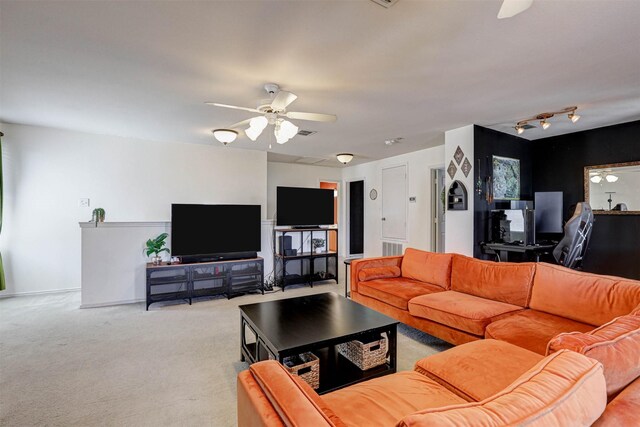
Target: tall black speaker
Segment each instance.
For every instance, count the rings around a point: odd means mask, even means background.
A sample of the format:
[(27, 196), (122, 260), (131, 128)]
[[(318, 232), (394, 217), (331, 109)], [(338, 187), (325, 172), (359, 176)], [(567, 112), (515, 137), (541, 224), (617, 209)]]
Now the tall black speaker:
[(290, 251), (292, 248), (292, 236), (288, 236), (284, 235), (286, 236), (279, 236), (278, 238), (279, 242), (279, 251), (280, 255), (287, 255), (287, 251)]

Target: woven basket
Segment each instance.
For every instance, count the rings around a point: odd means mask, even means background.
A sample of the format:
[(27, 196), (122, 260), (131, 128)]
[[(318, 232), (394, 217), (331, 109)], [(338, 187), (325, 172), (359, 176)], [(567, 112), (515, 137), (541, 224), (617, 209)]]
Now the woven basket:
[(283, 364), (290, 373), (298, 376), (310, 385), (314, 389), (319, 389), (319, 358), (310, 352), (297, 355), (283, 358)]
[(388, 347), (388, 341), (384, 333), (383, 335), (362, 341), (355, 340), (337, 345), (338, 352), (362, 370), (367, 370), (386, 363), (386, 359)]

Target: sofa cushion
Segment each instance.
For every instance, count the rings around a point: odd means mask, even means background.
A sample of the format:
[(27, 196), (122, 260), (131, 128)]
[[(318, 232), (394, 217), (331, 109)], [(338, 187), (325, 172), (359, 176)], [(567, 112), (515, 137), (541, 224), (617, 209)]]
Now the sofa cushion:
[(386, 278), (392, 278), (401, 276), (401, 271), (399, 267), (395, 266), (384, 266), (380, 267), (366, 268), (359, 271), (358, 276), (359, 281), (367, 281)]
[(333, 410), (344, 423), (350, 426), (366, 426), (370, 425), (393, 426), (404, 417), (422, 409), (465, 403), (465, 400), (446, 389), (425, 376), (416, 372), (406, 371), (377, 378), (325, 394), (321, 397)]
[(640, 378), (638, 378), (614, 398), (607, 406), (603, 414), (593, 425), (593, 427), (610, 427), (633, 426), (637, 426), (640, 412)]
[(535, 263), (515, 263), (484, 261), (456, 254), (453, 259), (453, 263), (451, 278), (451, 290), (465, 293), (476, 296), (523, 307), (528, 305), (535, 269)]
[(531, 299), (530, 308), (564, 317), (580, 322), (598, 326), (603, 324), (617, 317), (628, 314), (640, 303), (640, 282), (621, 278), (580, 272), (563, 267), (544, 263), (540, 263), (537, 267)]
[(422, 359), (416, 362), (414, 369), (430, 378), (469, 401), (479, 401), (487, 398), (497, 393), (505, 388), (543, 359), (542, 355), (530, 351), (503, 341), (488, 339), (464, 344)]
[(442, 288), (435, 285), (401, 277), (396, 278), (380, 279), (360, 283), (358, 290), (360, 294), (373, 298), (386, 303), (403, 310), (408, 310), (408, 301), (417, 296), (437, 292), (443, 292)]
[(485, 331), (485, 337), (505, 341), (527, 349), (543, 355), (546, 354), (546, 350), (548, 342), (559, 333), (576, 331), (581, 332), (587, 332), (593, 329), (593, 326), (550, 314), (534, 310), (524, 310), (513, 315), (496, 321), (488, 325)]
[(585, 355), (602, 363), (607, 384), (607, 392), (610, 398), (640, 376), (640, 317), (629, 315), (617, 318), (606, 324), (592, 331), (585, 333), (574, 332), (560, 334), (552, 339), (548, 345), (548, 354), (552, 353), (561, 349), (568, 349)]
[(420, 281), (437, 285), (446, 290), (450, 289), (450, 283), (452, 259), (452, 254), (436, 253), (407, 248), (402, 261), (402, 276)]
[(507, 313), (519, 311), (522, 307), (495, 301), (454, 291), (446, 291), (437, 293), (415, 297), (408, 302), (409, 312), (414, 316), (428, 319), (461, 330), (480, 336), (484, 334), (485, 328), (492, 320)]
[(545, 358), (503, 391), (483, 401), (449, 407), (428, 409), (406, 417), (397, 425), (406, 427), (421, 426), (464, 426), (468, 425), (497, 426), (518, 425), (525, 426), (590, 426), (604, 411), (606, 404), (605, 382), (601, 364), (577, 353), (564, 350)]

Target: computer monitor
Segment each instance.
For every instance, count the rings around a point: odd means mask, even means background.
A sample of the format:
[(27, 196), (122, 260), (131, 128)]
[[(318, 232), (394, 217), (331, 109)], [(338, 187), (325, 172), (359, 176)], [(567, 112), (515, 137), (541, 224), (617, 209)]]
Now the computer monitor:
[(534, 196), (535, 210), (535, 225), (537, 233), (563, 233), (563, 192), (536, 192)]

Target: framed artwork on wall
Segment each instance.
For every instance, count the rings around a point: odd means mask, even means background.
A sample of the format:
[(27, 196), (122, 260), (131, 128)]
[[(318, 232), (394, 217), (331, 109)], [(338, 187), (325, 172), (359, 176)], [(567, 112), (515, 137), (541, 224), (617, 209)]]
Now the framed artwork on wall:
[(520, 160), (511, 158), (496, 156), (494, 155), (492, 160), (493, 170), (493, 184), (494, 200), (520, 200)]

